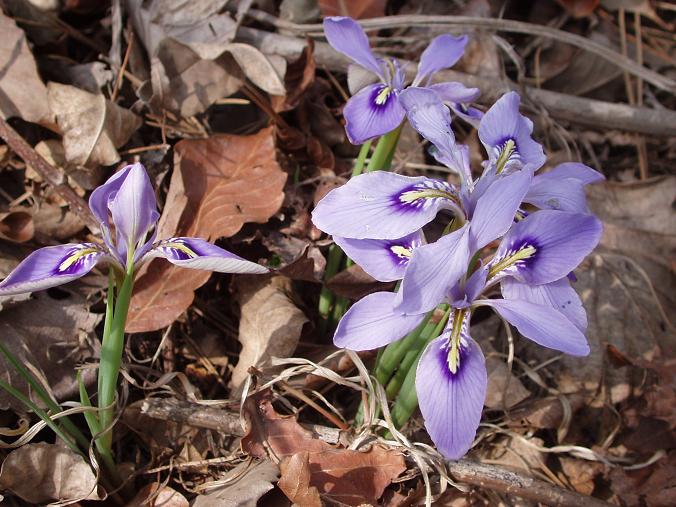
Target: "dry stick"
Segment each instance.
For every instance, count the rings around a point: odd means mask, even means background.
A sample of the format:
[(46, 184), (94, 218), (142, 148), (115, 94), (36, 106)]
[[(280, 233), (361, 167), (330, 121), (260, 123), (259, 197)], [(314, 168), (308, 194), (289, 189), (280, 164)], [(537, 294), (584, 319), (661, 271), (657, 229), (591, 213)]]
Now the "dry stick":
[(134, 32), (130, 30), (129, 34), (127, 46), (124, 57), (117, 76), (111, 96), (111, 101), (115, 102), (119, 93), (125, 73), (126, 68), (128, 64), (131, 52), (134, 42)]
[[(556, 92), (529, 87), (518, 87), (507, 80), (502, 81), (495, 79), (484, 78), (450, 70), (439, 72), (436, 76), (438, 81), (458, 81), (466, 86), (479, 88), (482, 92), (481, 100), (490, 103), (512, 88), (523, 91), (534, 101), (543, 106), (553, 118), (600, 129), (616, 129), (631, 132), (637, 132), (655, 136), (676, 136), (676, 111), (661, 110), (618, 104), (568, 95)], [(306, 45), (305, 39), (276, 34), (246, 27), (241, 27), (238, 32), (239, 40), (251, 44), (267, 54), (276, 54), (289, 59), (296, 59)], [(326, 43), (316, 42), (314, 56), (317, 63), (333, 71), (345, 71), (350, 61), (334, 50)], [(415, 69), (412, 64), (406, 68)]]
[[(639, 77), (659, 88), (676, 94), (676, 81), (644, 67), (630, 59), (607, 47), (579, 35), (546, 26), (513, 20), (462, 16), (402, 15), (396, 15), (363, 20), (359, 21), (363, 28), (367, 30), (417, 26), (441, 26), (454, 27), (464, 30), (471, 28), (482, 28), (491, 30), (540, 36), (566, 43), (590, 52)], [(247, 14), (257, 20), (269, 23), (277, 27), (303, 35), (311, 33), (323, 33), (323, 24), (297, 24), (281, 20), (264, 12), (251, 9)]]
[(4, 119), (0, 118), (0, 136), (14, 152), (38, 173), (43, 179), (48, 184), (54, 189), (61, 198), (69, 204), (71, 209), (89, 228), (93, 232), (99, 232), (99, 225), (90, 212), (86, 203), (66, 182), (65, 174), (50, 164), (25, 141)]
[[(610, 507), (610, 503), (553, 485), (544, 481), (520, 475), (497, 466), (466, 460), (446, 462), (449, 473), (459, 482), (487, 489), (556, 507)], [(150, 398), (143, 401), (141, 413), (152, 418), (186, 424), (195, 427), (213, 430), (240, 437), (246, 434), (240, 423), (240, 414), (168, 398)], [(333, 444), (339, 441), (340, 430), (333, 428), (316, 425), (309, 426), (321, 439)]]

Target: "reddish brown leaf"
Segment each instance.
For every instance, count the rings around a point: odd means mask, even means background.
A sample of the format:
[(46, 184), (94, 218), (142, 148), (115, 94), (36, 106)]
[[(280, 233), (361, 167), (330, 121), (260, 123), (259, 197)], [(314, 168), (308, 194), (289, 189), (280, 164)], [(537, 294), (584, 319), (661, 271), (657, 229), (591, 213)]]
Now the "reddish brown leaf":
[[(212, 240), (233, 235), (247, 222), (265, 223), (280, 207), (284, 199), (283, 187), (287, 177), (276, 161), (273, 128), (266, 128), (251, 136), (217, 135), (207, 139), (180, 141), (175, 148), (175, 168), (172, 177), (163, 215), (160, 221), (158, 237), (183, 236), (195, 236)], [(137, 282), (127, 325), (127, 332), (151, 331), (167, 326), (191, 304), (195, 290), (208, 280), (210, 273), (173, 267), (160, 259), (153, 262)]]
[(357, 19), (370, 18), (375, 17), (384, 16), (385, 10), (386, 0), (320, 0), (319, 5), (321, 12), (324, 16), (348, 16)]
[(330, 278), (327, 282), (327, 287), (337, 295), (350, 299), (356, 300), (374, 292), (390, 290), (394, 287), (394, 282), (381, 282), (374, 279), (359, 266), (355, 264)]
[(403, 457), (399, 452), (375, 445), (367, 453), (332, 446), (301, 426), (292, 416), (282, 416), (276, 413), (271, 403), (270, 391), (264, 391), (246, 399), (243, 412), (247, 425), (247, 434), (241, 441), (243, 450), (256, 457), (270, 457), (282, 460), (280, 487), (295, 503), (314, 498), (312, 489), (316, 488), (321, 496), (336, 503), (351, 505), (376, 504), (387, 486), (406, 469)]
[(601, 0), (557, 0), (566, 10), (571, 15), (576, 18), (580, 18), (590, 16), (595, 11)]

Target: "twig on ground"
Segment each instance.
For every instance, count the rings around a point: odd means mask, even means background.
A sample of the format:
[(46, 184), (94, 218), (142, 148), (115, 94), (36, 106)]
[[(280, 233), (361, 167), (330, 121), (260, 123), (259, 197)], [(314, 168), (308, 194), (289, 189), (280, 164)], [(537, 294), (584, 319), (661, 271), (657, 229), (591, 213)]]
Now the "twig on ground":
[[(491, 102), (507, 91), (517, 89), (545, 108), (553, 118), (600, 129), (615, 129), (646, 134), (654, 136), (676, 136), (676, 112), (619, 104), (569, 95), (531, 87), (518, 87), (507, 80), (488, 79), (459, 72), (449, 70), (439, 72), (436, 77), (441, 81), (458, 81), (466, 86), (479, 88), (483, 92), (480, 101)], [(253, 45), (267, 54), (276, 54), (289, 59), (296, 59), (306, 45), (306, 40), (293, 37), (281, 35), (250, 28), (243, 27), (238, 30), (238, 39)], [(326, 43), (316, 42), (314, 56), (317, 64), (333, 71), (345, 71), (349, 61), (333, 49)], [(407, 69), (414, 71), (416, 66), (402, 62)]]
[(14, 152), (37, 172), (54, 190), (65, 201), (70, 205), (71, 211), (77, 215), (88, 227), (94, 233), (99, 232), (99, 225), (91, 213), (85, 201), (67, 184), (65, 174), (50, 164), (27, 143), (5, 120), (0, 117), (0, 136)]
[[(607, 502), (556, 486), (546, 482), (509, 471), (497, 466), (465, 460), (447, 462), (448, 471), (458, 482), (492, 490), (504, 494), (510, 495), (556, 507), (610, 507)], [(152, 418), (187, 424), (195, 427), (223, 432), (235, 436), (244, 436), (244, 430), (240, 423), (240, 417), (238, 413), (213, 408), (168, 398), (149, 398), (144, 400), (141, 410), (143, 414)], [(340, 430), (323, 426), (313, 425), (309, 427), (322, 439), (333, 444), (339, 441)]]
[[(640, 65), (610, 48), (579, 35), (547, 26), (507, 19), (460, 16), (426, 15), (394, 15), (384, 17), (372, 18), (359, 21), (365, 30), (372, 30), (418, 26), (439, 26), (454, 27), (464, 30), (470, 28), (491, 30), (540, 36), (566, 43), (597, 55), (602, 58), (663, 90), (676, 94), (676, 81)], [(246, 14), (259, 21), (269, 23), (276, 27), (302, 35), (323, 32), (323, 26), (319, 24), (298, 24), (282, 20), (262, 11), (252, 9)]]

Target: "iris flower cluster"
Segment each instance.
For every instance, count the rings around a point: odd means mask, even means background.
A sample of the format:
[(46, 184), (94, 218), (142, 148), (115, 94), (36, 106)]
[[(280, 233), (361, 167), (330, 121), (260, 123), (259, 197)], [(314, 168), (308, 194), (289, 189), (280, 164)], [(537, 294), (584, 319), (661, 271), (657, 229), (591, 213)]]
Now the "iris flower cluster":
[[(359, 175), (323, 197), (313, 212), (313, 223), (331, 236), (347, 255), (379, 281), (400, 281), (397, 292), (374, 292), (354, 304), (339, 322), (334, 339), (335, 345), (357, 351), (377, 348), (395, 342), (417, 328), (440, 303), (448, 311), (448, 320), (442, 334), (428, 342), (416, 369), (417, 400), (429, 434), (442, 454), (456, 460), (470, 449), (479, 424), (487, 387), (487, 375), (483, 353), (471, 335), (470, 317), (477, 308), (486, 305), (519, 330), (520, 334), (540, 345), (577, 356), (588, 355), (585, 309), (569, 280), (573, 271), (596, 246), (602, 233), (602, 223), (588, 211), (583, 187), (604, 177), (584, 164), (564, 163), (545, 173), (536, 174), (546, 161), (542, 146), (532, 139), (533, 123), (519, 113), (519, 95), (513, 92), (503, 95), (480, 119), (477, 132), (487, 154), (481, 176), (474, 181), (470, 168), (468, 147), (457, 143), (451, 128), (451, 112), (433, 88), (412, 86), (397, 93), (397, 100), (413, 127), (431, 143), (433, 156), (459, 176), (460, 185), (427, 177), (412, 177), (380, 171)], [(423, 228), (436, 218), (447, 219), (442, 237), (432, 238)]]

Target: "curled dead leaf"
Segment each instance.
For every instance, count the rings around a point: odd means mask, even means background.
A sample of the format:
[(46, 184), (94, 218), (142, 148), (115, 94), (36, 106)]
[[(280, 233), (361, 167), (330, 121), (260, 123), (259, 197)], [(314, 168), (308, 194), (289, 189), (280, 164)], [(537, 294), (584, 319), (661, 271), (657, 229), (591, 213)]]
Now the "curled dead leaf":
[(296, 349), (304, 324), (309, 320), (295, 304), (289, 296), (291, 292), (291, 279), (280, 276), (266, 278), (251, 276), (239, 276), (237, 280), (238, 293), (237, 299), (241, 307), (241, 317), (238, 338), (242, 345), (237, 365), (232, 372), (231, 385), (235, 388), (239, 387), (247, 377), (249, 367), (254, 366), (262, 366), (272, 357), (289, 357)]
[[(158, 237), (193, 236), (212, 240), (233, 235), (247, 222), (264, 223), (279, 210), (284, 198), (283, 190), (287, 175), (276, 161), (273, 128), (266, 128), (250, 136), (219, 135), (206, 139), (180, 141), (175, 147), (175, 166), (159, 227)], [(127, 324), (127, 332), (151, 331), (167, 326), (191, 304), (195, 290), (208, 280), (210, 272), (181, 269), (162, 261), (154, 261), (136, 283)]]
[(50, 122), (51, 115), (47, 99), (47, 89), (38, 74), (34, 58), (29, 49), (25, 34), (11, 18), (0, 12), (0, 67), (2, 71), (2, 79), (0, 79), (0, 113), (3, 118), (18, 117), (30, 122)]
[(0, 238), (19, 243), (25, 242), (33, 238), (34, 232), (34, 227), (33, 218), (30, 213), (23, 211), (14, 211), (6, 213), (0, 213)]
[(0, 472), (0, 488), (9, 491), (28, 502), (43, 505), (52, 501), (70, 502), (81, 500), (102, 500), (94, 472), (81, 456), (66, 448), (55, 444), (35, 443), (25, 445), (12, 451), (3, 462)]
[(141, 120), (135, 114), (109, 101), (101, 94), (93, 94), (69, 85), (49, 82), (48, 87), (49, 107), (55, 116), (59, 128), (63, 136), (63, 144), (67, 161), (77, 165), (94, 164), (111, 165), (121, 160), (117, 149), (126, 143), (134, 132), (141, 126)]

